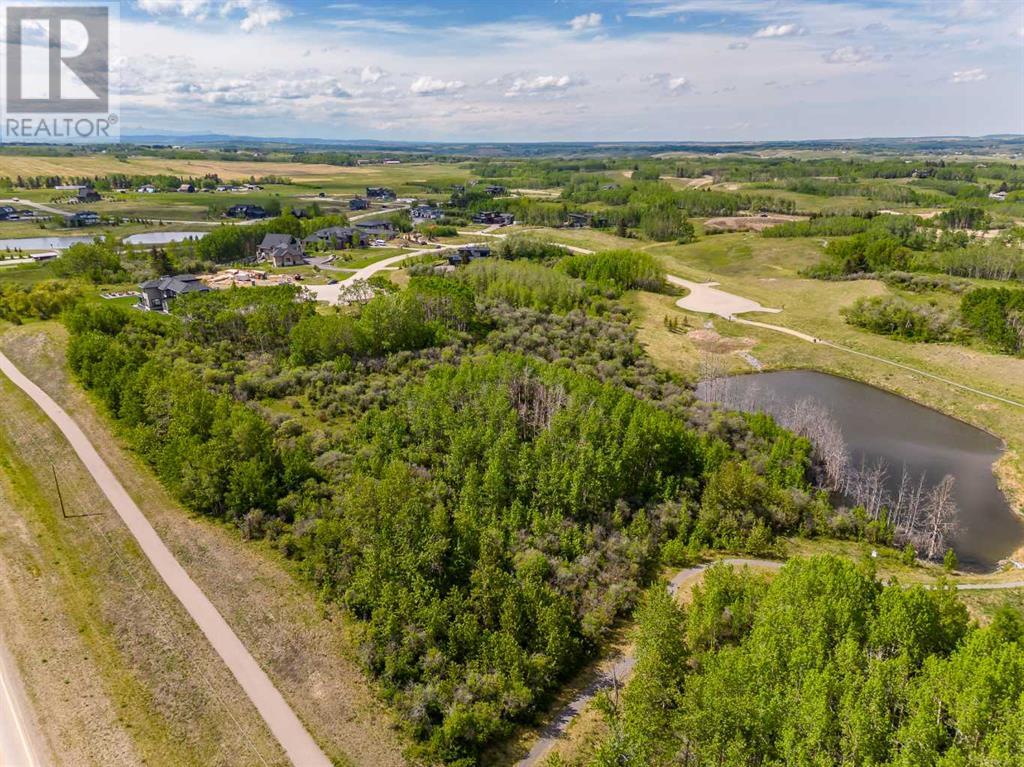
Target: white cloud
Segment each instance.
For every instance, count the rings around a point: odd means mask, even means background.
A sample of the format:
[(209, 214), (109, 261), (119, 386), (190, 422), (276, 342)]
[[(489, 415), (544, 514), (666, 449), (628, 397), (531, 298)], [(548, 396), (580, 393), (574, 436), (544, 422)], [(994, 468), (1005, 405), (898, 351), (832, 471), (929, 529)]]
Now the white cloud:
[(852, 46), (843, 46), (832, 51), (825, 55), (825, 62), (833, 64), (859, 64), (870, 60), (873, 56), (871, 49)]
[(137, 0), (136, 5), (139, 9), (152, 15), (174, 14), (190, 18), (205, 18), (209, 10), (209, 0)]
[(386, 77), (388, 73), (378, 67), (372, 66), (364, 66), (359, 75), (361, 83), (368, 84), (373, 84)]
[(740, 50), (747, 49), (750, 45), (745, 41), (736, 41), (728, 44), (728, 49), (733, 50)]
[(987, 73), (981, 68), (973, 68), (966, 70), (961, 70), (953, 72), (950, 78), (950, 82), (955, 83), (965, 83), (982, 81), (987, 79)]
[(444, 81), (444, 80), (424, 75), (416, 79), (410, 86), (410, 92), (416, 95), (424, 96), (429, 95), (437, 95), (456, 92), (462, 90), (466, 84), (458, 80)]
[(574, 32), (579, 32), (600, 27), (602, 20), (602, 14), (592, 12), (585, 14), (579, 15), (570, 20), (569, 25)]
[(655, 86), (661, 87), (672, 93), (682, 93), (691, 89), (692, 85), (688, 78), (684, 76), (674, 76), (668, 73), (655, 73), (644, 77), (643, 79)]
[(769, 38), (782, 37), (806, 34), (806, 30), (802, 27), (800, 27), (795, 24), (772, 24), (757, 30), (754, 35), (755, 38)]
[(218, 5), (210, 0), (136, 0), (136, 6), (141, 10), (154, 16), (167, 15), (176, 15), (200, 21), (206, 20), (212, 10), (217, 10), (220, 16), (225, 18), (239, 10), (243, 15), (239, 28), (246, 33), (256, 29), (263, 28), (283, 19), (290, 14), (286, 9), (271, 0), (228, 0)]
[(517, 78), (506, 92), (508, 96), (565, 90), (574, 84), (571, 78), (567, 75), (556, 76), (552, 75), (542, 75), (531, 79)]

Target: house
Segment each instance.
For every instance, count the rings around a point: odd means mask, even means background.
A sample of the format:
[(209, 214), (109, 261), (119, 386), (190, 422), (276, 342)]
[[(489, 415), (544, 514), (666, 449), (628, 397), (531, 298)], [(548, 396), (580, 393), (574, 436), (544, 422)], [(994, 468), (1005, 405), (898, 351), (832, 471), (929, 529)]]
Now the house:
[(370, 199), (385, 200), (393, 200), (397, 197), (395, 193), (392, 189), (384, 187), (366, 187), (366, 197)]
[(508, 226), (514, 224), (514, 215), (510, 213), (505, 213), (494, 211), (483, 211), (473, 215), (471, 220), (475, 223), (480, 223), (489, 225)]
[(209, 291), (210, 289), (195, 276), (190, 274), (184, 274), (173, 276), (165, 276), (145, 282), (140, 285), (140, 294), (138, 307), (145, 310), (167, 312), (173, 299), (184, 293)]
[(290, 210), (290, 215), (291, 215), (298, 219), (308, 219), (312, 217), (310, 213), (306, 209), (302, 208), (294, 208)]
[(359, 197), (355, 197), (349, 201), (348, 206), (350, 210), (365, 210), (369, 208), (369, 203), (366, 199)]
[(55, 251), (47, 251), (31, 254), (30, 256), (34, 262), (39, 263), (56, 259), (59, 254)]
[(988, 195), (989, 199), (990, 199), (1002, 202), (1006, 201), (1007, 192), (1003, 191), (991, 193)]
[(225, 215), (231, 218), (254, 219), (262, 219), (267, 217), (267, 213), (264, 208), (258, 205), (248, 204), (240, 204), (232, 206), (226, 211)]
[(64, 217), (67, 226), (72, 226), (76, 227), (98, 225), (100, 222), (100, 215), (91, 211), (81, 211)]
[(444, 214), (440, 209), (427, 205), (422, 205), (411, 208), (410, 217), (414, 222), (423, 221), (435, 221), (441, 219)]
[(100, 201), (101, 197), (92, 187), (86, 186), (79, 189), (77, 193), (77, 201), (81, 203), (94, 202)]
[(488, 257), (492, 254), (489, 246), (474, 245), (461, 247), (447, 256), (448, 263), (454, 266), (468, 263), (476, 259)]
[(14, 207), (10, 206), (0, 206), (0, 220), (16, 220), (19, 218)]
[(157, 187), (152, 184), (145, 184), (139, 187), (136, 191), (139, 193), (150, 194), (155, 193), (158, 191)]
[(316, 247), (321, 245), (333, 250), (355, 247), (365, 247), (369, 244), (370, 238), (368, 234), (355, 227), (346, 227), (336, 226), (318, 230), (307, 237), (302, 242), (307, 246)]
[(483, 192), (492, 197), (502, 196), (506, 195), (507, 191), (505, 187), (498, 185), (487, 185), (483, 187)]
[(184, 183), (179, 186), (177, 191), (183, 193), (195, 193), (195, 187), (190, 183)]
[(373, 237), (381, 237), (387, 239), (394, 237), (397, 233), (397, 228), (392, 222), (383, 220), (373, 219), (374, 220), (359, 221), (354, 225), (361, 231), (367, 235)]
[(605, 226), (605, 219), (590, 212), (568, 212), (567, 219), (563, 226), (569, 228), (581, 228), (599, 226)]
[(305, 261), (305, 254), (302, 242), (289, 234), (267, 233), (257, 249), (257, 261), (271, 260), (275, 266), (282, 267), (302, 265)]

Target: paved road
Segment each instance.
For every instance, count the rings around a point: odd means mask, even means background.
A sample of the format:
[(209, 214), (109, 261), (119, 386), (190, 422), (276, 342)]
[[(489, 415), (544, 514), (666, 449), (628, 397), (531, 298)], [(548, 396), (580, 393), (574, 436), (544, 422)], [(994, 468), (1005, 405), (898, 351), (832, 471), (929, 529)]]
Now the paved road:
[(182, 567), (74, 420), (47, 394), (19, 371), (7, 357), (0, 352), (0, 371), (32, 399), (59, 428), (129, 530), (156, 571), (189, 613), (244, 690), (296, 767), (330, 767), (331, 762), (321, 750), (266, 674), (214, 606)]
[(370, 218), (384, 216), (397, 212), (407, 210), (411, 207), (408, 205), (400, 205), (402, 206), (389, 207), (385, 209), (372, 210), (367, 212), (348, 216), (349, 222)]
[(0, 203), (15, 206), (20, 206), (22, 205), (40, 210), (49, 214), (63, 217), (71, 214), (70, 211), (63, 210), (44, 204), (22, 199), (17, 200), (11, 199), (0, 199)]
[(334, 304), (338, 302), (341, 292), (347, 287), (358, 281), (365, 281), (378, 272), (392, 267), (408, 259), (427, 254), (438, 254), (464, 247), (487, 245), (483, 242), (470, 243), (446, 246), (439, 248), (426, 248), (382, 259), (356, 271), (348, 277), (332, 285), (306, 285), (305, 289), (315, 296), (316, 300)]
[(41, 740), (34, 730), (29, 711), (16, 669), (12, 659), (8, 655), (0, 637), (0, 765), (7, 767), (42, 767), (45, 761), (40, 757), (37, 745)]

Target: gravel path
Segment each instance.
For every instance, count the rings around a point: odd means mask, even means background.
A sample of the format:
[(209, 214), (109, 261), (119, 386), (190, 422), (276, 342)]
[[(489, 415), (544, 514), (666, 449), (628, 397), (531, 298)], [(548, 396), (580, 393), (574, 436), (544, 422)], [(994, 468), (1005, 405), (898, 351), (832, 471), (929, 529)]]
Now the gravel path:
[(331, 763), (268, 677), (214, 606), (182, 567), (74, 420), (45, 392), (18, 370), (6, 356), (0, 353), (0, 371), (31, 398), (59, 428), (131, 533), (154, 568), (199, 627), (228, 667), (296, 767), (331, 767)]

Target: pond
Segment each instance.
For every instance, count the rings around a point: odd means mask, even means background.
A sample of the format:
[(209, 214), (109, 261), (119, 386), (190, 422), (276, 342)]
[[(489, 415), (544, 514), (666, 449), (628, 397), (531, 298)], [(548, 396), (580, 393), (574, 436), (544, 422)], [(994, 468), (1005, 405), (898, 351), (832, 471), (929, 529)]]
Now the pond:
[(698, 387), (698, 397), (724, 400), (744, 410), (765, 409), (774, 413), (810, 399), (823, 405), (841, 432), (853, 466), (875, 465), (880, 460), (890, 468), (884, 482), (891, 497), (897, 497), (904, 468), (915, 481), (923, 474), (930, 485), (935, 485), (947, 475), (954, 477), (953, 494), (957, 509), (958, 529), (950, 538), (962, 567), (975, 570), (992, 569), (1024, 542), (1024, 522), (1012, 511), (991, 470), (1003, 451), (1003, 443), (993, 435), (899, 396), (856, 381), (812, 371), (782, 371), (732, 377)]
[[(65, 235), (63, 236), (46, 236), (22, 238), (0, 238), (0, 251), (7, 250), (23, 250), (27, 251), (46, 250), (62, 250), (68, 248), (77, 243), (91, 243), (97, 235)], [(204, 236), (206, 232), (194, 231), (157, 231), (130, 235), (124, 238), (125, 243), (131, 245), (143, 245), (164, 244), (183, 241), (187, 239), (198, 239)]]

